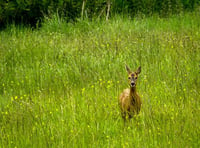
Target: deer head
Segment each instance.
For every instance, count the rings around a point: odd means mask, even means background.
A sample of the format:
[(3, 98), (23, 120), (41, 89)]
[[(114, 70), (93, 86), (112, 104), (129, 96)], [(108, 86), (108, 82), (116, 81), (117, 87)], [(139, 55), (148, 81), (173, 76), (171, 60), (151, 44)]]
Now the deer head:
[(138, 68), (135, 72), (132, 72), (128, 66), (126, 64), (126, 69), (128, 73), (128, 76), (129, 84), (131, 88), (135, 88), (136, 87), (138, 75), (140, 74), (141, 70), (141, 66), (139, 67)]

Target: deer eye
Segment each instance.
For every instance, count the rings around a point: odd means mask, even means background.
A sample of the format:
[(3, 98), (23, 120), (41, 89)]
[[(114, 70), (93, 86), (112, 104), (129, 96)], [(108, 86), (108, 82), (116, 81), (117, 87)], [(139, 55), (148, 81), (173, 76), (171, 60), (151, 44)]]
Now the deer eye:
[(129, 81), (131, 78), (132, 77), (128, 77)]
[(134, 78), (137, 79), (137, 77)]

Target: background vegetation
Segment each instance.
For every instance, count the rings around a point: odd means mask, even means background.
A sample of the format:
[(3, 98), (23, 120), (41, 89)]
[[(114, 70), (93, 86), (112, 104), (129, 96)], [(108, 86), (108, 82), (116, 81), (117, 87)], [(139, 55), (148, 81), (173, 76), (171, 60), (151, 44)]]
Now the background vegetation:
[(19, 23), (30, 24), (34, 26), (43, 20), (44, 16), (48, 16), (56, 13), (60, 16), (65, 18), (68, 21), (74, 21), (81, 16), (82, 11), (82, 7), (83, 1), (85, 2), (85, 8), (83, 12), (83, 17), (90, 19), (104, 18), (106, 14), (107, 10), (108, 2), (112, 3), (111, 4), (110, 15), (114, 16), (118, 14), (133, 17), (137, 15), (141, 15), (150, 16), (155, 13), (163, 17), (170, 16), (168, 15), (174, 14), (181, 13), (185, 11), (192, 11), (199, 7), (200, 1), (198, 0), (97, 0), (41, 0), (0, 0), (0, 26), (4, 26), (13, 22), (17, 24)]
[[(200, 24), (198, 11), (179, 15), (174, 15), (168, 18), (161, 18), (157, 16), (142, 18), (138, 17), (134, 19), (124, 18), (117, 16), (108, 21), (81, 21), (74, 24), (68, 23), (57, 15), (52, 16), (50, 20), (46, 18), (41, 27), (37, 29), (25, 28), (21, 26), (10, 25), (0, 33), (0, 147), (123, 147), (199, 147), (200, 125), (200, 91), (200, 34)], [(142, 71), (138, 81), (138, 91), (142, 98), (143, 103), (141, 112), (137, 118), (132, 120), (124, 127), (118, 104), (118, 97), (124, 88), (128, 87), (125, 64), (128, 64), (133, 70), (142, 65)]]

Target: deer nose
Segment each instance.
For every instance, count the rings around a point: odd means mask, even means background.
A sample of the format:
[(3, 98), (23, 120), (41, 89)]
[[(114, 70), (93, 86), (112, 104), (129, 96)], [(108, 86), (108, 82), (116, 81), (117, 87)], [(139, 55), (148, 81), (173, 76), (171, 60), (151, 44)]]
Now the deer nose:
[(132, 87), (135, 86), (135, 82), (131, 82), (131, 85)]

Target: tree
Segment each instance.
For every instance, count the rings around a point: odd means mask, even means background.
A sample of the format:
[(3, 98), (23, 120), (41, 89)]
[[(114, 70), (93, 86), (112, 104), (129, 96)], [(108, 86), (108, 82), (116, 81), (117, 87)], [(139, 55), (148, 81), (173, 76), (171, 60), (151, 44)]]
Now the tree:
[(111, 1), (109, 0), (107, 0), (107, 10), (106, 21), (108, 21), (109, 17), (110, 9), (111, 5)]

